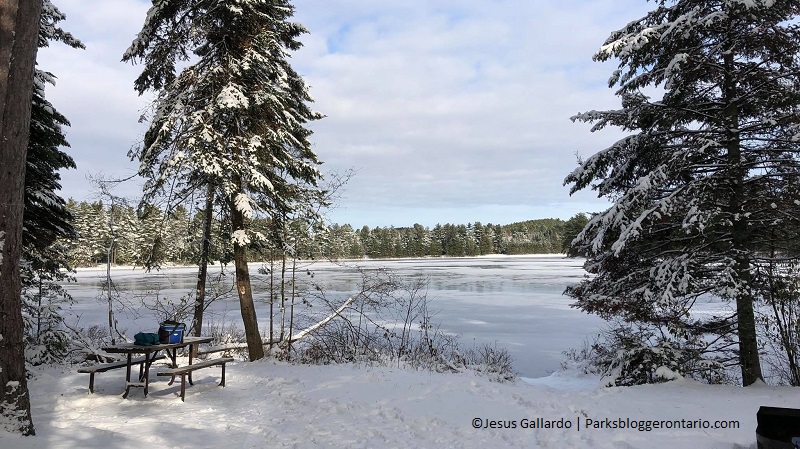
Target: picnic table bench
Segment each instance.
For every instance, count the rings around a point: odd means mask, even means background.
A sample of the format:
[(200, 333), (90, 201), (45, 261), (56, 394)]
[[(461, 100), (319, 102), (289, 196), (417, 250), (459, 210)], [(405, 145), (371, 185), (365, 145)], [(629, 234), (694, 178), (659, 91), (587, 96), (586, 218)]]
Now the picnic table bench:
[[(104, 372), (120, 368), (126, 368), (129, 364), (128, 360), (121, 360), (119, 361), (82, 367), (78, 369), (79, 373), (90, 373), (89, 388), (89, 394), (94, 393), (94, 384), (95, 374), (99, 372)], [(140, 369), (139, 377), (140, 381), (144, 374), (144, 365), (159, 360), (165, 359), (166, 355), (158, 355), (150, 359), (145, 356), (131, 359), (130, 366), (139, 365)]]
[[(145, 398), (148, 394), (149, 386), (149, 373), (152, 363), (158, 360), (169, 358), (169, 367), (175, 370), (170, 386), (174, 381), (175, 376), (181, 376), (182, 386), (182, 401), (185, 397), (185, 387), (183, 383), (188, 375), (190, 385), (193, 385), (191, 374), (194, 370), (216, 365), (223, 365), (223, 380), (220, 385), (224, 386), (224, 364), (234, 360), (231, 358), (214, 360), (193, 365), (193, 350), (196, 351), (198, 345), (212, 342), (212, 337), (184, 337), (180, 342), (170, 343), (161, 343), (153, 345), (139, 345), (128, 343), (114, 345), (103, 348), (107, 353), (118, 354), (126, 354), (127, 360), (79, 368), (78, 372), (90, 374), (90, 393), (94, 393), (94, 373), (126, 367), (126, 385), (123, 398), (127, 398), (132, 387), (143, 387)], [(177, 349), (188, 348), (188, 365), (183, 367), (177, 367)], [(131, 368), (139, 364), (140, 370), (138, 379), (132, 382)], [(142, 356), (134, 358), (133, 354), (142, 354)]]
[(157, 372), (157, 376), (170, 376), (171, 378), (168, 385), (172, 385), (174, 382), (176, 377), (180, 375), (181, 381), (181, 385), (180, 396), (182, 401), (185, 402), (185, 390), (186, 376), (188, 375), (188, 380), (190, 385), (194, 385), (191, 377), (191, 373), (196, 370), (220, 365), (222, 369), (220, 386), (225, 387), (225, 364), (233, 361), (234, 359), (230, 357), (223, 357), (221, 358), (211, 359), (185, 366), (161, 370)]

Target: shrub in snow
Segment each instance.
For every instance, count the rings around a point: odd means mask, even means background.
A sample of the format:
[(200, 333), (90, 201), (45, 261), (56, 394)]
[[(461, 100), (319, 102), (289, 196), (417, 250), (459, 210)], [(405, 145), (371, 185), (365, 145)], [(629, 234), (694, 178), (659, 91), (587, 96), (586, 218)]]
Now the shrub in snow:
[(415, 336), (409, 338), (404, 349), (397, 347), (396, 335), (377, 332), (369, 335), (356, 335), (345, 325), (338, 323), (328, 327), (320, 336), (295, 347), (298, 355), (295, 359), (301, 363), (318, 364), (351, 363), (427, 370), (441, 373), (471, 371), (498, 382), (506, 382), (515, 380), (516, 374), (513, 369), (513, 359), (507, 349), (487, 344), (460, 349), (457, 335), (436, 334), (434, 338)]
[(661, 341), (655, 346), (649, 346), (641, 342), (633, 343), (629, 348), (617, 350), (614, 357), (610, 361), (608, 370), (601, 382), (604, 386), (623, 386), (665, 382), (682, 378), (681, 369), (686, 363), (684, 352), (668, 341)]
[(457, 372), (469, 370), (485, 375), (495, 381), (509, 381), (515, 378), (510, 354), (504, 349), (491, 345), (486, 345), (464, 349), (460, 348), (457, 336), (443, 332), (432, 320), (434, 313), (430, 311), (427, 296), (427, 281), (418, 279), (408, 282), (398, 279), (388, 269), (375, 272), (364, 273), (362, 292), (358, 297), (337, 320), (333, 320), (311, 334), (311, 338), (294, 345), (292, 351), (298, 355), (293, 359), (305, 363), (323, 364), (336, 363), (361, 363), (429, 370), (439, 372)]
[[(800, 266), (797, 261), (780, 263), (770, 262), (766, 268), (757, 272), (762, 289), (765, 306), (756, 309), (757, 321), (761, 335), (763, 356), (766, 365), (765, 378), (775, 383), (796, 386), (800, 386)], [(777, 251), (772, 248), (770, 256), (775, 258)]]
[(623, 324), (617, 324), (593, 342), (585, 344), (582, 349), (564, 352), (567, 359), (561, 366), (565, 369), (576, 368), (585, 373), (598, 374), (602, 375), (602, 386), (626, 386), (665, 382), (688, 377), (710, 383), (719, 383), (727, 380), (722, 364), (717, 361), (707, 359), (703, 349), (707, 346), (700, 341), (674, 338), (661, 333), (658, 328)]
[(605, 370), (600, 361), (599, 354), (605, 351), (600, 341), (600, 334), (591, 342), (586, 339), (580, 348), (572, 348), (562, 352), (564, 359), (561, 363), (561, 371), (576, 371), (583, 374), (602, 375)]
[(513, 381), (517, 376), (513, 369), (513, 359), (509, 352), (504, 348), (498, 348), (496, 345), (484, 344), (465, 349), (463, 358), (458, 358), (459, 353), (455, 355), (456, 360), (463, 360), (464, 367), (486, 376), (491, 380), (499, 382)]
[(108, 332), (108, 329), (102, 326), (93, 325), (88, 328), (84, 328), (76, 326), (66, 326), (70, 332), (72, 344), (68, 358), (69, 362), (78, 363), (88, 361), (105, 363), (115, 359), (100, 349), (111, 344), (111, 338)]
[(212, 346), (224, 346), (229, 348), (222, 352), (219, 356), (224, 357), (234, 357), (246, 360), (247, 356), (246, 337), (243, 329), (239, 325), (232, 323), (216, 322), (211, 319), (204, 327), (204, 332), (212, 337)]
[[(35, 365), (58, 363), (63, 362), (70, 350), (72, 342), (65, 329), (61, 305), (71, 302), (71, 298), (62, 287), (42, 271), (35, 274), (42, 274), (33, 279), (27, 278), (22, 292), (23, 302), (23, 316), (25, 332), (25, 358), (27, 363)], [(58, 277), (63, 280), (66, 276)]]

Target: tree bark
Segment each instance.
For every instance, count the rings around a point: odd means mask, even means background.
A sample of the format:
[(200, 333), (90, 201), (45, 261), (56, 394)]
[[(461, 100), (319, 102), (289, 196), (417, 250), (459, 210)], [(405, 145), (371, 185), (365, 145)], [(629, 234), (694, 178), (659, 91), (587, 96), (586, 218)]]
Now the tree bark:
[(203, 239), (201, 245), (198, 274), (196, 288), (196, 298), (194, 312), (193, 335), (200, 337), (202, 332), (203, 316), (205, 305), (205, 295), (209, 254), (210, 250), (211, 231), (213, 216), (213, 204), (215, 191), (213, 185), (209, 184), (207, 191), (206, 202), (203, 225)]
[(113, 288), (111, 274), (112, 255), (115, 245), (114, 214), (114, 205), (112, 199), (109, 215), (109, 220), (110, 242), (107, 250), (106, 273), (106, 284), (108, 308), (108, 317), (109, 333), (112, 345), (116, 344), (115, 327), (115, 322), (113, 310)]
[(30, 399), (26, 377), (24, 353), (20, 267), (22, 245), (22, 225), (24, 206), (24, 177), (30, 126), (34, 69), (42, 4), (42, 0), (0, 0), (0, 412), (2, 416), (0, 427), (26, 435), (34, 435), (35, 431), (30, 410)]
[(734, 269), (739, 285), (735, 298), (737, 313), (737, 326), (739, 342), (739, 357), (743, 386), (748, 386), (763, 378), (760, 362), (753, 302), (754, 297), (751, 285), (749, 246), (749, 225), (742, 209), (742, 202), (745, 196), (744, 188), (745, 170), (742, 159), (739, 132), (738, 107), (734, 102), (737, 96), (733, 74), (734, 68), (734, 55), (732, 50), (724, 53), (724, 85), (726, 105), (725, 114), (726, 136), (730, 185), (728, 209), (732, 222), (732, 251), (735, 262)]
[[(249, 358), (252, 361), (263, 358), (265, 354), (261, 337), (259, 332), (247, 261), (246, 244), (240, 244), (239, 239), (234, 239), (234, 258), (237, 289), (248, 348)], [(231, 194), (230, 205), (231, 223), (233, 232), (245, 230), (243, 212), (237, 209), (235, 198), (237, 193)]]
[(275, 298), (274, 287), (274, 254), (272, 250), (270, 250), (270, 286), (269, 290), (270, 294), (269, 311), (269, 329), (270, 349), (272, 346), (272, 342), (274, 338), (274, 302)]
[(281, 310), (281, 324), (280, 329), (279, 340), (283, 341), (284, 337), (285, 327), (285, 317), (286, 313), (285, 304), (286, 301), (285, 292), (286, 260), (286, 249), (284, 245), (283, 247), (281, 267), (281, 284), (280, 288), (281, 304), (280, 308)]
[[(297, 262), (296, 256), (293, 256), (292, 263), (292, 287), (290, 309), (290, 313), (288, 334), (287, 355), (287, 361), (291, 361), (291, 347), (293, 331), (294, 306), (295, 302), (296, 290), (296, 268)], [(296, 246), (295, 248), (295, 255), (296, 253)]]

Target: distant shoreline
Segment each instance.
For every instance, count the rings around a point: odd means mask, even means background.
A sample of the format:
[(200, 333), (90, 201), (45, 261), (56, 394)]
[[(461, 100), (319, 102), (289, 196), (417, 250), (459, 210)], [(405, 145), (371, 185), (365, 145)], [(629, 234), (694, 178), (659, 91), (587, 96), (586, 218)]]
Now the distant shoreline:
[[(512, 255), (498, 254), (491, 254), (475, 256), (445, 256), (435, 257), (431, 256), (419, 257), (372, 258), (343, 258), (334, 260), (322, 259), (303, 259), (299, 261), (303, 263), (324, 262), (367, 262), (390, 261), (427, 260), (461, 260), (495, 258), (551, 258), (555, 257), (566, 258), (566, 254), (560, 253), (548, 253), (544, 254), (516, 254)], [(199, 266), (195, 264), (179, 265), (181, 264), (164, 264), (158, 269), (154, 269), (151, 271), (158, 271), (166, 269), (197, 268)], [(140, 266), (124, 265), (112, 265), (110, 270), (140, 270), (145, 271), (144, 267)], [(106, 264), (99, 264), (91, 267), (79, 267), (75, 268), (75, 272), (89, 271), (106, 270)], [(247, 265), (256, 264), (268, 264), (268, 261), (250, 261)], [(209, 264), (209, 267), (219, 267), (221, 264), (217, 261)], [(231, 261), (227, 266), (232, 266), (233, 262)]]

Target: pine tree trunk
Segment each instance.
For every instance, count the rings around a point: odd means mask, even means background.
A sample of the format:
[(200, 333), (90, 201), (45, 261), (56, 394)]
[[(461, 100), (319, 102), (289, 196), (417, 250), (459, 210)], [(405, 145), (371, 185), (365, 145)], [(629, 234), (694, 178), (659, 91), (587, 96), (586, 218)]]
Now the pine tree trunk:
[(295, 302), (296, 290), (295, 288), (296, 284), (296, 269), (297, 261), (296, 257), (293, 257), (292, 264), (292, 281), (291, 301), (290, 306), (289, 321), (287, 345), (287, 361), (291, 361), (291, 353), (293, 330), (294, 306)]
[(194, 312), (193, 335), (200, 337), (202, 331), (203, 315), (205, 304), (205, 295), (209, 254), (210, 250), (211, 231), (213, 216), (214, 186), (209, 184), (207, 191), (206, 202), (203, 225), (203, 239), (201, 245), (198, 274), (196, 286), (196, 298)]
[[(246, 245), (240, 244), (238, 240), (234, 240), (234, 257), (237, 291), (239, 296), (241, 312), (245, 330), (250, 362), (264, 357), (264, 352), (263, 343), (259, 332), (255, 308), (254, 304), (248, 267), (247, 262)], [(233, 231), (244, 230), (244, 217), (242, 211), (238, 210), (235, 203), (235, 192), (231, 197), (230, 206), (231, 222)]]
[(115, 329), (113, 307), (113, 296), (112, 291), (113, 288), (111, 274), (111, 254), (112, 256), (115, 241), (113, 235), (113, 217), (111, 226), (112, 232), (112, 236), (110, 244), (107, 251), (106, 276), (106, 284), (108, 308), (108, 316), (109, 333), (112, 345), (116, 344)]
[[(736, 296), (737, 319), (739, 344), (739, 357), (741, 368), (743, 386), (748, 386), (763, 378), (759, 357), (754, 308), (753, 304), (754, 300), (750, 288)], [(736, 268), (741, 284), (750, 285), (749, 261), (745, 259), (737, 261)]]
[(281, 304), (280, 308), (281, 310), (281, 323), (279, 339), (282, 342), (284, 338), (285, 326), (285, 320), (286, 310), (285, 305), (286, 301), (285, 290), (286, 268), (286, 250), (284, 246), (283, 250), (281, 266), (281, 284), (280, 288)]
[(734, 51), (727, 51), (724, 56), (725, 77), (724, 82), (726, 104), (725, 115), (729, 174), (731, 183), (728, 211), (733, 222), (732, 229), (732, 249), (735, 261), (734, 269), (740, 286), (735, 298), (737, 311), (737, 324), (739, 343), (739, 357), (743, 386), (748, 386), (763, 378), (760, 364), (752, 292), (750, 270), (750, 259), (748, 255), (749, 237), (748, 225), (742, 209), (742, 201), (745, 196), (744, 188), (745, 170), (742, 159), (739, 134), (738, 108), (734, 102), (737, 95), (733, 74), (734, 68)]
[(269, 311), (270, 318), (269, 321), (269, 332), (270, 350), (272, 347), (273, 342), (274, 338), (274, 302), (276, 298), (274, 291), (274, 252), (270, 249), (270, 285), (269, 290), (270, 294)]
[(26, 376), (24, 353), (20, 266), (22, 246), (22, 225), (24, 206), (24, 187), (25, 167), (30, 127), (34, 67), (37, 51), (39, 23), (42, 6), (42, 0), (0, 0), (0, 162), (0, 251), (0, 412), (3, 417), (0, 426), (25, 435), (34, 435), (35, 431), (30, 410), (30, 398)]

